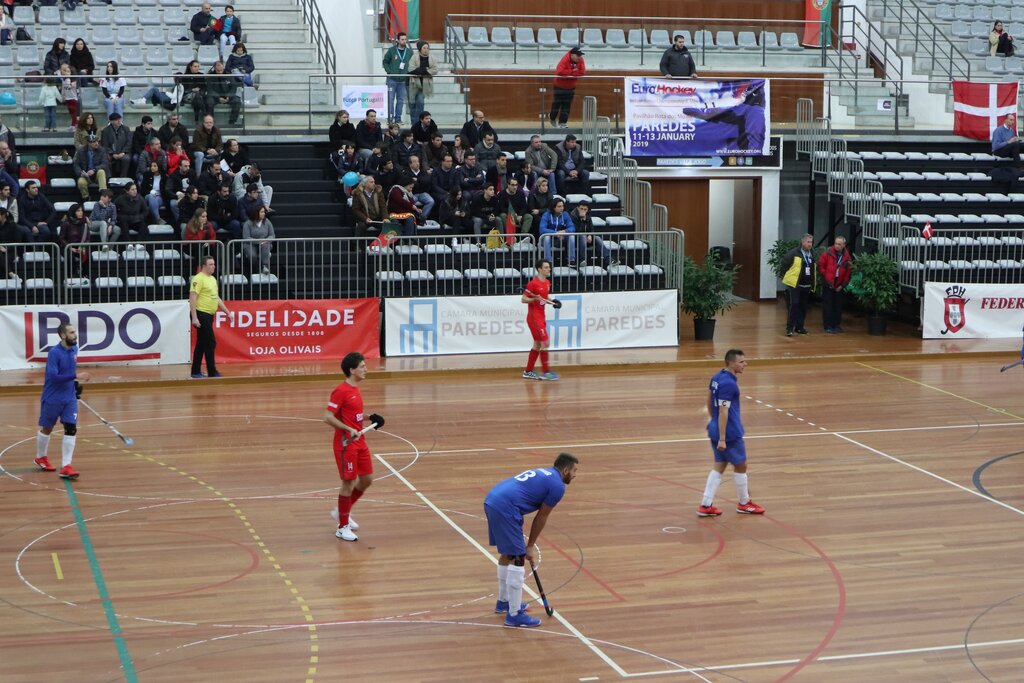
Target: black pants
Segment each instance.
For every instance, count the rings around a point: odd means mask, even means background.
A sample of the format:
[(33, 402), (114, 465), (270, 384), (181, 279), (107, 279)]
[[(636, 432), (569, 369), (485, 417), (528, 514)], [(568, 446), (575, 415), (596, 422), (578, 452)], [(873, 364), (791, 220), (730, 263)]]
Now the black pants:
[(826, 331), (841, 328), (841, 323), (843, 303), (843, 291), (837, 291), (826, 285), (822, 291), (822, 302), (823, 324)]
[(992, 152), (994, 156), (1016, 160), (1020, 160), (1021, 149), (1021, 145), (1019, 141), (1010, 143)]
[(556, 123), (565, 124), (568, 120), (572, 103), (575, 93), (575, 89), (565, 89), (554, 87), (552, 106), (549, 116), (551, 123)]
[(208, 376), (213, 376), (216, 371), (215, 356), (216, 341), (214, 331), (214, 315), (197, 310), (197, 315), (200, 325), (197, 332), (197, 339), (193, 355), (192, 368), (192, 374), (200, 374), (202, 361), (205, 355)]
[(787, 330), (797, 331), (804, 328), (807, 308), (810, 297), (810, 287), (797, 287), (788, 289), (789, 299), (789, 312), (787, 324)]

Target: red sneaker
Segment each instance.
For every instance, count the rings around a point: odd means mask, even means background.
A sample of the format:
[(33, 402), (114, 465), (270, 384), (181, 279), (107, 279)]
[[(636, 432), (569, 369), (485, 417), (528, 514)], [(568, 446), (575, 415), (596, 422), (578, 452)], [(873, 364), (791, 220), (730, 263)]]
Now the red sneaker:
[(751, 500), (746, 503), (737, 506), (737, 512), (745, 514), (764, 514), (766, 510)]
[(712, 505), (707, 506), (699, 505), (697, 512), (697, 516), (702, 517), (710, 517), (722, 515), (722, 511)]
[(35, 464), (39, 467), (40, 470), (47, 472), (52, 472), (57, 470), (49, 461), (47, 456), (42, 456), (44, 457), (34, 459)]
[(80, 473), (72, 468), (70, 465), (61, 468), (59, 475), (61, 478), (70, 479), (77, 479)]

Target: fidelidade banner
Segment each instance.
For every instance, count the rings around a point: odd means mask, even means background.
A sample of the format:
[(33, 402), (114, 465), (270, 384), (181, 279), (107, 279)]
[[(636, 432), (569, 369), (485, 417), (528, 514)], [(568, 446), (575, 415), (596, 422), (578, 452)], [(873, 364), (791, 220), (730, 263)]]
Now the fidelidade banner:
[(49, 349), (59, 343), (58, 328), (61, 323), (71, 323), (76, 326), (79, 342), (78, 363), (157, 364), (186, 363), (188, 358), (189, 307), (187, 301), (94, 304), (90, 305), (0, 307), (0, 369), (22, 369), (45, 365)]
[(760, 156), (769, 154), (770, 118), (769, 80), (763, 79), (714, 80), (688, 80), (657, 78), (625, 77), (626, 154), (630, 156), (683, 157), (732, 156)]
[[(504, 296), (389, 298), (385, 300), (385, 344), (387, 356), (405, 356), (526, 351), (534, 343), (526, 323), (527, 308), (517, 296)], [(646, 291), (558, 294), (554, 296), (563, 303), (560, 309), (546, 307), (546, 318), (551, 350), (670, 346), (677, 344), (678, 313), (676, 290)]]
[(992, 284), (927, 282), (924, 288), (923, 337), (947, 339), (966, 338), (1021, 338), (1024, 321), (1024, 284)]
[[(379, 358), (379, 301), (375, 298), (361, 299), (232, 301), (227, 305), (232, 313), (230, 317), (219, 310), (215, 316), (216, 354), (218, 363), (294, 360), (312, 361), (321, 360), (339, 360), (349, 352), (358, 351), (368, 358)], [(193, 330), (192, 343), (194, 349), (195, 334)]]

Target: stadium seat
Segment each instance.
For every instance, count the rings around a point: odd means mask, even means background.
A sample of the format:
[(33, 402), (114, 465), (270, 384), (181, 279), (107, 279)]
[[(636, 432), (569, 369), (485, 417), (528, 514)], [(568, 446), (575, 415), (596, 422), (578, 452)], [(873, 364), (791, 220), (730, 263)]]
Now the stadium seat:
[(115, 7), (130, 7), (134, 5), (133, 0), (107, 0), (111, 5)]
[[(91, 48), (95, 60), (98, 65), (104, 65), (110, 61), (116, 61), (118, 58), (117, 50), (113, 44), (109, 45), (97, 45)], [(103, 66), (98, 66), (98, 70), (102, 70)]]
[(137, 22), (140, 26), (157, 26), (162, 28), (163, 22), (160, 12), (154, 7), (149, 8), (144, 8), (140, 9)]
[(135, 5), (140, 8), (156, 7), (157, 0), (135, 0)]
[(761, 44), (766, 51), (778, 51), (782, 49), (779, 43), (778, 35), (773, 32), (763, 32), (761, 34)]
[(38, 30), (36, 35), (40, 45), (52, 45), (55, 40), (62, 37), (64, 32), (61, 26), (57, 25), (41, 25)]
[(101, 26), (105, 26), (109, 28), (112, 22), (110, 9), (104, 5), (90, 6), (87, 16), (89, 24), (94, 27)]
[(433, 281), (435, 276), (428, 270), (409, 270), (404, 272), (405, 279), (411, 282), (420, 282)]
[(40, 25), (60, 25), (61, 21), (59, 9), (55, 6), (40, 6), (39, 11), (38, 20)]
[(157, 277), (157, 284), (161, 287), (185, 287), (187, 283), (181, 275), (161, 275)]
[(64, 281), (65, 288), (71, 290), (86, 290), (90, 289), (91, 285), (90, 279), (86, 277), (80, 277), (76, 278), (66, 278)]
[(740, 49), (751, 50), (760, 49), (755, 35), (753, 31), (742, 31), (738, 33), (737, 40), (737, 44)]
[(559, 41), (561, 46), (569, 48), (580, 46), (580, 33), (578, 29), (566, 27), (561, 29), (559, 36)]
[(54, 282), (53, 279), (46, 277), (40, 278), (27, 278), (24, 282), (25, 289), (28, 291), (45, 290), (52, 290), (54, 286)]
[(991, 27), (990, 22), (982, 21), (975, 21), (970, 24), (970, 34), (966, 37), (976, 36), (980, 37), (987, 36), (990, 32)]
[(512, 47), (514, 43), (512, 37), (510, 28), (503, 26), (495, 26), (491, 32), (491, 42), (494, 46), (501, 47)]
[(459, 26), (449, 26), (446, 41), (447, 42), (457, 45), (465, 45), (467, 41), (466, 40), (463, 27)]
[(970, 4), (965, 5), (961, 3), (954, 6), (954, 18), (958, 20), (967, 21), (973, 20), (973, 6)]
[(123, 27), (136, 26), (136, 18), (133, 6), (128, 6), (116, 7), (112, 14), (112, 24), (119, 28)]
[(27, 67), (34, 67), (38, 68), (41, 63), (37, 47), (23, 45), (18, 47), (16, 62), (18, 66)]
[(33, 8), (30, 6), (15, 6), (13, 12), (13, 19), (16, 26), (25, 28), (32, 27), (35, 23), (35, 17)]
[(638, 49), (650, 46), (650, 42), (644, 30), (645, 29), (630, 29), (628, 32), (628, 39), (627, 41), (630, 47)]
[(170, 60), (168, 54), (168, 49), (164, 46), (155, 46), (146, 48), (146, 60), (148, 65), (153, 66), (166, 66), (170, 64)]
[(493, 278), (492, 272), (485, 268), (469, 268), (464, 271), (464, 275), (466, 279), (475, 280), (488, 280)]
[(485, 27), (469, 27), (468, 32), (468, 40), (469, 44), (478, 47), (487, 47), (491, 44)]
[(461, 271), (456, 269), (439, 269), (435, 271), (435, 278), (439, 281), (458, 281), (463, 279), (463, 275)]
[(140, 42), (139, 29), (136, 25), (118, 26), (116, 33), (116, 42), (122, 46), (139, 46)]
[(533, 29), (528, 27), (516, 27), (514, 30), (515, 41), (517, 46), (522, 47), (536, 47), (537, 43)]
[(222, 286), (241, 285), (248, 285), (248, 280), (243, 274), (222, 274), (219, 279)]
[(150, 25), (142, 27), (142, 44), (148, 46), (165, 47), (166, 40), (164, 31), (162, 26), (155, 26)]
[(0, 66), (11, 66), (14, 64), (15, 56), (12, 48), (9, 44), (5, 46), (0, 46)]
[(630, 46), (626, 39), (625, 33), (623, 29), (608, 29), (606, 33), (606, 40), (609, 47), (622, 49), (623, 48), (629, 48)]
[(735, 36), (732, 31), (722, 30), (724, 31), (718, 31), (715, 35), (715, 45), (721, 49), (730, 50), (738, 49)]
[[(714, 38), (710, 31), (706, 30), (699, 30), (694, 32), (693, 44), (704, 49), (711, 49), (715, 47)], [(731, 32), (730, 34), (730, 40), (731, 38)]]
[(664, 49), (668, 47), (671, 43), (668, 30), (662, 29), (653, 29), (650, 33), (650, 41), (648, 45), (659, 47)]
[(800, 44), (797, 34), (792, 32), (784, 32), (781, 36), (780, 41), (782, 49), (792, 51), (802, 51), (803, 48)]
[(220, 59), (219, 48), (215, 45), (200, 45), (198, 51), (197, 59), (201, 63), (203, 67), (209, 68)]
[(553, 28), (539, 28), (537, 34), (537, 39), (540, 46), (546, 48), (555, 48), (560, 47), (557, 31)]
[(989, 22), (993, 21), (992, 11), (990, 7), (982, 6), (974, 6), (973, 19)]
[(601, 29), (595, 28), (584, 28), (582, 36), (582, 43), (585, 47), (596, 48), (604, 48), (606, 45)]
[(1003, 15), (1008, 17), (1008, 19), (1015, 22), (1019, 22), (1024, 21), (1024, 8), (1016, 7), (1012, 7), (1009, 14)]
[(63, 16), (63, 22), (65, 26), (83, 26), (86, 22), (86, 18), (83, 7), (80, 5), (75, 11), (64, 11)]
[[(175, 233), (173, 226), (166, 224), (153, 224), (148, 226), (149, 235), (156, 237), (173, 237)], [(164, 258), (171, 258), (171, 256), (166, 254), (161, 257)], [(156, 252), (154, 252), (154, 259), (158, 258)], [(180, 256), (175, 256), (172, 258), (177, 258)], [(176, 250), (171, 250), (176, 252)]]
[(150, 276), (128, 276), (126, 282), (127, 288), (151, 288), (155, 287), (155, 280)]
[(171, 49), (171, 60), (174, 65), (186, 64), (194, 58), (194, 54), (191, 44), (175, 43)]
[[(105, 45), (112, 46), (115, 42), (115, 35), (110, 25), (97, 26), (93, 25), (91, 36), (91, 45), (96, 45), (101, 46)], [(95, 60), (98, 66), (101, 62), (98, 58)]]

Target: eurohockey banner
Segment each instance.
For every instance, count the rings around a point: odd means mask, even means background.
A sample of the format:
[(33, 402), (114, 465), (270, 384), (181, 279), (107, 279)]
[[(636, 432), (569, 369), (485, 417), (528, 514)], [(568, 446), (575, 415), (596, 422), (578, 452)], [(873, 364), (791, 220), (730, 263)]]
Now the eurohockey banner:
[(770, 88), (768, 79), (740, 79), (723, 81), (625, 77), (625, 92), (626, 154), (630, 156), (676, 157), (761, 156), (770, 154)]

